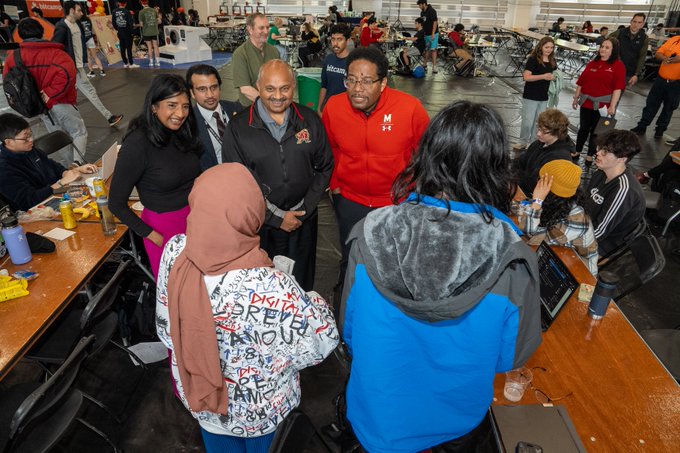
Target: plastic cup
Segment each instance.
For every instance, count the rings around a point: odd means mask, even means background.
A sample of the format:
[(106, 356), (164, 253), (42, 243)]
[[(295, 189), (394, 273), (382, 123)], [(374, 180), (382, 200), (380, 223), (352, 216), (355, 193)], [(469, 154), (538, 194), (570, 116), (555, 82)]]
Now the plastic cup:
[(95, 187), (94, 186), (94, 180), (98, 178), (96, 177), (90, 177), (85, 180), (86, 184), (90, 193), (90, 196), (96, 199)]
[(504, 389), (504, 396), (508, 401), (515, 402), (519, 402), (522, 398), (527, 388), (530, 384), (533, 378), (532, 372), (527, 368), (524, 367), (506, 372), (506, 377)]

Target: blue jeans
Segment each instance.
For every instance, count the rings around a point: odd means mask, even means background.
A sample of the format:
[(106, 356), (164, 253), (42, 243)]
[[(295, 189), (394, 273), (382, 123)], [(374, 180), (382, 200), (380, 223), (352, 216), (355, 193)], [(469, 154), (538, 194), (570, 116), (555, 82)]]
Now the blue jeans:
[(205, 448), (207, 453), (267, 453), (274, 438), (275, 432), (259, 437), (245, 438), (225, 435), (213, 434), (201, 428), (201, 432), (203, 439)]
[(652, 87), (649, 92), (638, 127), (648, 127), (652, 122), (662, 104), (663, 108), (656, 122), (656, 131), (661, 132), (666, 130), (669, 124), (675, 109), (677, 109), (680, 103), (680, 80), (672, 81), (667, 81), (659, 76), (655, 80)]
[(546, 109), (548, 101), (539, 101), (523, 98), (522, 101), (521, 119), (520, 138), (519, 142), (523, 145), (528, 145), (536, 139), (535, 134), (537, 121), (539, 114), (543, 112)]

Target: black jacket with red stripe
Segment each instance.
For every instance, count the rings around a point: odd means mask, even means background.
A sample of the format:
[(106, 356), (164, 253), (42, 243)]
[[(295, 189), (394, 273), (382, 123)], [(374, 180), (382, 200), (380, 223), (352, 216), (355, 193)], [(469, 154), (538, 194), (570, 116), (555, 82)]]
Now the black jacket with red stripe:
[[(229, 120), (223, 141), (223, 162), (235, 162), (242, 163), (251, 170), (263, 189), (263, 193), (269, 202), (284, 211), (292, 209), (306, 211), (306, 215), (298, 219), (303, 220), (314, 212), (323, 194), (328, 186), (333, 168), (333, 157), (324, 127), (318, 115), (310, 109), (293, 102), (289, 108), (287, 128), (280, 142), (274, 138), (258, 113), (257, 104), (259, 99), (248, 108), (241, 111)], [(266, 224), (276, 227), (280, 226), (282, 218), (269, 209), (266, 218)], [(302, 205), (297, 207), (302, 200)]]

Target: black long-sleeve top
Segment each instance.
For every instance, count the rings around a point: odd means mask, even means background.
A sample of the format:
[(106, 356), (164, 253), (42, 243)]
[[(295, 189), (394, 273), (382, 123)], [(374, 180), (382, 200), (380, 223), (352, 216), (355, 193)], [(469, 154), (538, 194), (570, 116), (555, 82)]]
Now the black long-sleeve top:
[(128, 200), (133, 188), (137, 187), (140, 200), (146, 209), (159, 213), (176, 211), (188, 206), (188, 196), (193, 186), (194, 179), (201, 174), (200, 157), (196, 152), (185, 151), (174, 136), (165, 148), (157, 148), (148, 139), (142, 129), (137, 129), (126, 137), (120, 150), (114, 171), (109, 194), (109, 206), (113, 214), (136, 233), (144, 238), (154, 230), (144, 222), (128, 207)]
[(12, 210), (19, 210), (26, 211), (54, 193), (50, 186), (60, 179), (66, 169), (60, 164), (50, 159), (42, 152), (36, 149), (26, 152), (15, 153), (8, 150), (0, 144), (0, 193), (10, 204)]

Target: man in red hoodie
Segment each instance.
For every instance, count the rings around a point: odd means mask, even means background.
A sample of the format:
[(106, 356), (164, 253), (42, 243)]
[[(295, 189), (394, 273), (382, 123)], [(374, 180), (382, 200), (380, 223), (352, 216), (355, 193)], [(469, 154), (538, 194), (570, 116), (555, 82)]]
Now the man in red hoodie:
[[(83, 120), (77, 108), (76, 73), (75, 64), (69, 55), (65, 52), (62, 44), (42, 40), (44, 29), (38, 21), (30, 18), (24, 18), (18, 23), (18, 34), (24, 40), (20, 44), (21, 59), (35, 80), (45, 103), (49, 111), (49, 115), (40, 115), (48, 131), (63, 129), (72, 137), (74, 144), (81, 152), (85, 153), (88, 133)], [(9, 52), (2, 75), (5, 75), (15, 65), (13, 52)], [(71, 161), (70, 157), (58, 160)], [(74, 161), (79, 157), (74, 152)]]
[(429, 116), (418, 99), (402, 92), (387, 87), (388, 60), (380, 50), (370, 47), (361, 47), (352, 51), (347, 58), (346, 94), (330, 97), (324, 109), (322, 118), (334, 157), (334, 168), (330, 183), (330, 187), (339, 228), (342, 253), (340, 282), (344, 277), (349, 249), (345, 243), (352, 227), (372, 210), (392, 204), (391, 188), (396, 176), (404, 170), (418, 146), (421, 137), (429, 122)]

